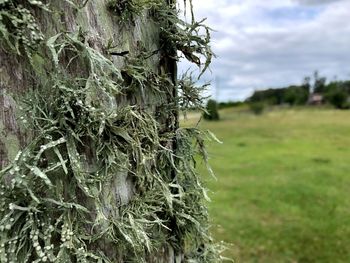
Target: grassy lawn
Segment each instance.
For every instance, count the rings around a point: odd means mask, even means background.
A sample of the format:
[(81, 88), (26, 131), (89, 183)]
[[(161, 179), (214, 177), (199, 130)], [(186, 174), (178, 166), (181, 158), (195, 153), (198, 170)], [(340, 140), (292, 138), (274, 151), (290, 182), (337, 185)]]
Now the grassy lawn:
[(222, 120), (218, 122), (203, 122), (202, 127), (212, 130), (224, 144), (209, 144), (209, 151), (211, 155), (211, 164), (219, 180), (208, 180), (208, 186), (212, 190), (210, 207), (214, 236), (231, 244), (226, 254), (239, 262), (262, 262), (267, 263), (282, 262), (309, 262), (326, 263), (350, 262), (350, 111), (339, 111), (327, 109), (293, 109), (267, 112), (261, 116), (255, 116), (250, 113), (229, 109), (221, 112)]

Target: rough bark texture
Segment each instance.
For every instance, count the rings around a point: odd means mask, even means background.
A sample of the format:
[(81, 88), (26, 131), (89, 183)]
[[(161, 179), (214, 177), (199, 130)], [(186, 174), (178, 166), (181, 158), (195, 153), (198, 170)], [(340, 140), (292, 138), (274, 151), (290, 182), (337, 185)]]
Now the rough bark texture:
[[(128, 51), (131, 57), (139, 51), (141, 42), (145, 44), (147, 50), (159, 50), (159, 29), (156, 25), (148, 16), (147, 12), (133, 21), (122, 24), (119, 19), (108, 11), (106, 7), (106, 0), (97, 1), (89, 1), (83, 9), (78, 10), (64, 1), (55, 1), (55, 9), (62, 11), (58, 13), (49, 13), (38, 10), (39, 24), (43, 33), (48, 36), (52, 36), (60, 32), (74, 32), (80, 29), (87, 33), (87, 37), (90, 47), (103, 53), (107, 42), (112, 41), (116, 44), (120, 52)], [(19, 97), (35, 84), (35, 80), (32, 79), (23, 62), (23, 57), (8, 54), (4, 50), (0, 50), (0, 170), (15, 158), (17, 151), (24, 148), (30, 139), (30, 134), (24, 134), (21, 130), (19, 122), (16, 118), (16, 105), (14, 97)], [(131, 178), (126, 174), (121, 173), (117, 179), (104, 187), (105, 205), (106, 211), (112, 211), (115, 206), (128, 203), (135, 190)], [(176, 73), (176, 67), (174, 61), (165, 61), (160, 58), (160, 51), (148, 60), (151, 67), (156, 70), (169, 73), (174, 81)], [(182, 255), (176, 255), (173, 248), (168, 244), (164, 244), (164, 249), (148, 259), (148, 262), (182, 262)], [(106, 241), (97, 245), (116, 262), (121, 261), (118, 255), (118, 251)], [(124, 66), (125, 58), (121, 56), (113, 56), (112, 60), (119, 69)], [(128, 104), (138, 100), (132, 95), (117, 102)], [(85, 71), (80, 65), (76, 65), (75, 69), (78, 75)], [(171, 119), (168, 126), (172, 129), (176, 128), (176, 120)]]

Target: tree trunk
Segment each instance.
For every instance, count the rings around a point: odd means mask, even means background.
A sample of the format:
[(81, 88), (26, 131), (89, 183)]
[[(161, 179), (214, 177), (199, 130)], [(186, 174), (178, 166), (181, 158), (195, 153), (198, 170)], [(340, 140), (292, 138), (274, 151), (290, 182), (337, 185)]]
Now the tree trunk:
[[(186, 181), (179, 176), (181, 169), (189, 169), (188, 178), (192, 177), (192, 165), (187, 167), (185, 161), (177, 157), (179, 135), (176, 72), (176, 48), (172, 45), (164, 45), (160, 20), (154, 10), (156, 5), (137, 9), (126, 1), (88, 1), (80, 4), (67, 1), (52, 1), (48, 7), (37, 1), (8, 0), (3, 6), (11, 13), (35, 28), (28, 28), (20, 24), (13, 24), (4, 14), (0, 26), (4, 25), (10, 36), (3, 33), (0, 48), (0, 162), (2, 181), (1, 203), (3, 219), (0, 224), (0, 262), (183, 262), (191, 257), (185, 255), (191, 233), (186, 230), (186, 223), (194, 225), (193, 229), (199, 229), (201, 221), (190, 211), (186, 211), (187, 206), (180, 196), (192, 191), (190, 185), (180, 185)], [(198, 254), (207, 245), (200, 242), (191, 254)], [(32, 20), (25, 20), (22, 9), (30, 10)], [(196, 209), (201, 209), (202, 201), (192, 200), (197, 203)], [(174, 29), (168, 20), (169, 33)]]

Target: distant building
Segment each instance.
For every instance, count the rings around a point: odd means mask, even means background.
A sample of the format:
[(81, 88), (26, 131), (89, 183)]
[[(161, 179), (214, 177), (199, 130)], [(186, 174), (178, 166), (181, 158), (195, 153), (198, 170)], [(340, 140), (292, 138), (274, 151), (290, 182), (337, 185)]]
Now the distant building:
[(310, 95), (308, 102), (309, 105), (322, 105), (323, 101), (323, 96), (322, 94), (314, 93)]

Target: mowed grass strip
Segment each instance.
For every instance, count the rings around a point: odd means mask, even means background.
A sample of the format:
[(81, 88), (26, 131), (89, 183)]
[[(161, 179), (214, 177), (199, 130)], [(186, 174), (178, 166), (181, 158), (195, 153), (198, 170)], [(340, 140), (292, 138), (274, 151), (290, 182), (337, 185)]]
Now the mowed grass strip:
[[(288, 109), (270, 111), (258, 117), (246, 112), (233, 109), (229, 109), (221, 112), (222, 121), (216, 122), (202, 122), (202, 128), (211, 129), (224, 144), (210, 144), (209, 149), (212, 166), (217, 176), (217, 180), (209, 179), (207, 183), (211, 191), (210, 213), (214, 226), (212, 230), (217, 239), (231, 244), (226, 254), (238, 262), (264, 262), (268, 263), (281, 262), (325, 262), (329, 263), (350, 262), (350, 111), (339, 111), (327, 109)], [(185, 125), (195, 121), (191, 118)], [(200, 167), (205, 174), (204, 167)]]

